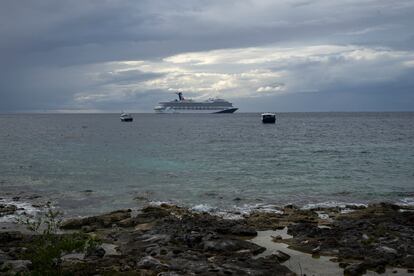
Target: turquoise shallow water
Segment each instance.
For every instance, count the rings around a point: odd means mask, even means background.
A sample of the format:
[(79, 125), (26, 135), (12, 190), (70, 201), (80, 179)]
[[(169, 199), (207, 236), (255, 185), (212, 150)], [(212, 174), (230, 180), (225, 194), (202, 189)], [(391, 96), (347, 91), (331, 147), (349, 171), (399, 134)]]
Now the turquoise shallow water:
[(38, 194), (50, 199), (70, 214), (91, 214), (128, 206), (143, 204), (142, 198), (154, 201), (169, 201), (188, 206), (208, 206), (225, 210), (244, 208), (258, 205), (294, 203), (300, 205), (329, 202), (364, 203), (384, 200), (414, 204), (414, 113), (279, 113), (276, 125), (262, 125), (259, 113), (191, 115), (134, 114), (134, 123), (121, 123), (118, 114), (24, 114), (0, 115), (0, 197), (9, 197), (21, 194)]

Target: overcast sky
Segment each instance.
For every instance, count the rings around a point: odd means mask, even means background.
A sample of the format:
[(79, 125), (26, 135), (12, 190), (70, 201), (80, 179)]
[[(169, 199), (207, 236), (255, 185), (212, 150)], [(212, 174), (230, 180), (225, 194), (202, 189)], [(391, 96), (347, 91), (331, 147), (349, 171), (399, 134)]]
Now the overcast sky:
[(151, 112), (157, 102), (173, 99), (177, 90), (194, 99), (217, 97), (228, 99), (245, 112), (258, 111), (414, 111), (414, 0), (313, 0), (253, 0), (249, 1), (239, 0), (197, 1), (193, 0), (139, 1), (110, 1), (2, 0), (0, 4), (0, 112), (67, 112), (126, 111)]

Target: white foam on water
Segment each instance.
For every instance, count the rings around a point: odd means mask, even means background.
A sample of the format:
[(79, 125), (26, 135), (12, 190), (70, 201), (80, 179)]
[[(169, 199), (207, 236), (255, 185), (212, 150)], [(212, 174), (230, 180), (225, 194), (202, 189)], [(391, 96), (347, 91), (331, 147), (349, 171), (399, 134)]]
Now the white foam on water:
[(11, 199), (6, 199), (2, 198), (4, 199), (0, 199), (0, 204), (8, 205), (12, 205), (16, 206), (17, 209), (13, 214), (7, 215), (0, 217), (0, 223), (3, 222), (15, 222), (16, 218), (17, 218), (22, 215), (29, 216), (34, 216), (40, 212), (41, 210), (38, 208), (34, 207), (31, 203), (19, 201), (15, 201)]
[[(206, 205), (200, 204), (202, 205), (196, 205), (197, 209), (201, 209), (206, 211), (213, 215), (221, 217), (225, 219), (241, 219), (249, 215), (254, 212), (272, 213), (276, 213), (281, 214), (283, 213), (279, 206), (274, 205), (270, 204), (245, 204), (241, 206), (234, 206), (228, 210), (222, 210)], [(193, 209), (194, 211), (194, 206)]]
[(332, 201), (325, 201), (327, 202), (313, 203), (307, 204), (302, 207), (302, 209), (307, 210), (318, 208), (333, 208), (337, 207), (343, 209), (347, 209), (348, 206), (363, 207), (367, 207), (367, 204), (357, 203), (351, 203)]
[(234, 206), (234, 209), (244, 215), (249, 215), (254, 212), (270, 213), (274, 213), (283, 214), (283, 212), (280, 208), (279, 206), (271, 204), (245, 204), (242, 206)]
[(407, 198), (403, 198), (396, 202), (396, 204), (404, 206), (414, 206), (414, 197), (405, 197)]
[(160, 206), (164, 204), (169, 205), (174, 205), (178, 206), (178, 205), (172, 202), (164, 201), (151, 201), (147, 204), (149, 204), (149, 206)]
[[(245, 204), (241, 206), (237, 206), (235, 205), (228, 209), (223, 209), (206, 204), (198, 204), (193, 206), (188, 207), (189, 210), (196, 213), (202, 213), (206, 212), (212, 215), (220, 217), (224, 219), (241, 219), (249, 215), (253, 212), (257, 212), (274, 213), (282, 214), (283, 212), (279, 206), (270, 204)], [(151, 206), (160, 206), (163, 204), (174, 205), (178, 207), (187, 207), (185, 206), (181, 206), (175, 202), (157, 201), (152, 201), (148, 203)]]
[(215, 208), (207, 204), (200, 204), (196, 205), (192, 207), (191, 208), (192, 211), (199, 212), (204, 212), (213, 213), (217, 211), (217, 208)]
[(316, 211), (317, 214), (320, 219), (325, 220), (331, 220), (328, 214), (323, 211)]

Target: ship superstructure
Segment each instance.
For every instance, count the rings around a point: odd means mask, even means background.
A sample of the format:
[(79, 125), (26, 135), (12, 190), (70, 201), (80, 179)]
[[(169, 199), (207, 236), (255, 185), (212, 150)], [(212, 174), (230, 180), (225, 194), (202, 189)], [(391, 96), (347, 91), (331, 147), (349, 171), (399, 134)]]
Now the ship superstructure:
[(154, 109), (155, 112), (160, 113), (234, 113), (238, 108), (233, 107), (233, 104), (225, 100), (221, 99), (209, 99), (205, 101), (197, 101), (190, 99), (185, 99), (182, 92), (177, 92), (178, 98), (172, 101), (166, 102), (160, 102)]

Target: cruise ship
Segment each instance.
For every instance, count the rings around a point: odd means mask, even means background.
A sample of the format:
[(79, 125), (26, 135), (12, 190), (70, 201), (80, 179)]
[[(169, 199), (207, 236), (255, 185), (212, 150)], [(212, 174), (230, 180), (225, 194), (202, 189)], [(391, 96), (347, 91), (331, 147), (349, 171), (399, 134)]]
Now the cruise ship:
[(211, 99), (204, 101), (195, 101), (191, 99), (184, 99), (182, 92), (177, 92), (178, 98), (172, 101), (166, 102), (161, 102), (153, 109), (157, 113), (234, 113), (238, 108), (233, 107), (233, 104), (225, 100), (221, 99)]

